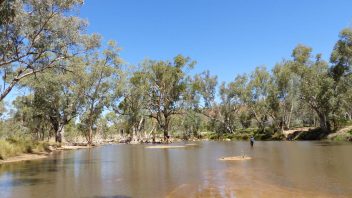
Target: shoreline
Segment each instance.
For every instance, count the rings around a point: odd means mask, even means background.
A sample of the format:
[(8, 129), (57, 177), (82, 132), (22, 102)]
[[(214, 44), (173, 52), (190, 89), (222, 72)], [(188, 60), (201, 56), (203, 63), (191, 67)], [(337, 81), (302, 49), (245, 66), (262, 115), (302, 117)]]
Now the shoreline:
[(43, 159), (48, 157), (52, 153), (33, 153), (29, 154), (25, 153), (27, 154), (23, 154), (12, 157), (10, 157), (4, 160), (0, 160), (0, 165), (5, 164), (18, 162), (29, 161)]
[[(42, 159), (47, 158), (55, 152), (59, 152), (73, 150), (85, 149), (94, 148), (98, 146), (106, 145), (111, 144), (141, 144), (156, 145), (160, 145), (158, 146), (150, 146), (150, 148), (159, 147), (170, 147), (165, 145), (165, 143), (159, 142), (152, 144), (154, 143), (144, 142), (122, 142), (122, 143), (118, 141), (114, 142), (108, 141), (110, 142), (95, 144), (91, 145), (93, 146), (81, 145), (69, 145), (58, 147), (51, 147), (50, 151), (46, 152), (45, 152), (23, 153), (12, 157), (7, 158), (3, 160), (0, 160), (0, 165), (5, 164), (17, 162), (29, 161)], [(196, 139), (192, 138), (188, 140), (184, 140), (176, 138), (175, 138), (169, 143), (174, 143), (182, 141), (196, 142), (197, 141), (245, 141), (247, 140), (229, 139), (224, 138), (214, 139), (204, 138)], [(320, 139), (320, 141), (328, 140), (329, 141), (337, 141), (331, 138), (326, 138), (324, 139)], [(291, 141), (289, 140), (284, 140), (286, 139), (278, 140), (269, 139), (270, 142), (271, 141)], [(301, 140), (293, 140), (296, 141), (303, 141)], [(268, 141), (268, 140), (261, 140), (264, 141)], [(190, 146), (193, 144), (189, 145)]]
[(49, 152), (43, 152), (25, 153), (21, 154), (16, 156), (10, 157), (4, 160), (0, 160), (0, 165), (18, 162), (30, 161), (35, 160), (43, 159), (47, 158), (55, 152), (59, 152), (72, 150), (87, 149), (97, 147), (95, 146), (63, 146), (61, 147), (55, 148), (53, 149)]

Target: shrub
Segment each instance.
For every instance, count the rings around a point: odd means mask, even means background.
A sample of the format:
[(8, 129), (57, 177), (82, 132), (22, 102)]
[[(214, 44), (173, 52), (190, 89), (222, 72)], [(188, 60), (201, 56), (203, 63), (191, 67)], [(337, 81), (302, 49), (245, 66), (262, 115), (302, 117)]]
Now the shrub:
[(234, 139), (239, 140), (248, 140), (250, 138), (250, 134), (242, 133), (244, 134), (241, 133), (239, 133), (235, 135), (234, 138)]
[(28, 139), (25, 139), (17, 137), (11, 137), (5, 140), (0, 140), (0, 159), (3, 160), (7, 158), (19, 155), (25, 153), (46, 152), (50, 152), (50, 144), (47, 142), (42, 142), (32, 141)]
[(347, 132), (348, 134), (352, 135), (352, 130), (351, 130)]
[(0, 159), (3, 160), (9, 157), (15, 156), (21, 153), (21, 152), (20, 148), (13, 144), (9, 143), (9, 142), (4, 140), (0, 140)]
[(220, 134), (218, 133), (209, 133), (207, 137), (209, 138), (207, 139), (214, 140), (219, 140), (220, 138)]
[(51, 145), (47, 142), (37, 142), (34, 146), (34, 151), (39, 152), (49, 152), (51, 151), (50, 146)]

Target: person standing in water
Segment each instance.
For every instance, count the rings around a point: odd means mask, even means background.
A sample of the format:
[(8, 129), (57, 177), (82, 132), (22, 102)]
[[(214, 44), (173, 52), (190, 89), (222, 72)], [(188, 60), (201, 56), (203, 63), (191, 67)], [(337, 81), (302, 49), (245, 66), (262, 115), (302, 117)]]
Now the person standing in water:
[(250, 138), (250, 144), (252, 148), (254, 144), (254, 137), (252, 135)]

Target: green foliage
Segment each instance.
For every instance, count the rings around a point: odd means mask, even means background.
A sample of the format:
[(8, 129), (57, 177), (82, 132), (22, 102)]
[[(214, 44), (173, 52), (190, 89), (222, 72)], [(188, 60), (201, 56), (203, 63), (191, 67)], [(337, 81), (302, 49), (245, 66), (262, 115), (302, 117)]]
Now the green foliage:
[(349, 133), (351, 136), (352, 134), (352, 130), (351, 130), (346, 133)]
[(335, 46), (330, 58), (331, 63), (333, 63), (333, 67), (331, 69), (331, 73), (335, 80), (339, 80), (344, 76), (351, 74), (352, 68), (352, 29), (348, 28), (346, 29), (345, 29), (340, 32), (339, 39), (335, 45)]
[(352, 130), (351, 130), (347, 131), (348, 132), (338, 134), (332, 138), (332, 140), (337, 141), (352, 141)]
[(50, 0), (36, 1), (11, 0), (2, 2), (0, 6), (0, 26), (0, 54), (2, 58), (0, 61), (0, 73), (6, 85), (0, 91), (0, 100), (3, 100), (20, 81), (28, 77), (42, 72), (49, 69), (63, 67), (66, 60), (80, 52), (97, 46), (96, 37), (83, 34), (87, 23), (73, 14), (73, 10), (83, 4), (83, 0), (73, 0), (65, 1), (61, 0), (55, 1)]
[(15, 156), (21, 153), (21, 150), (17, 147), (16, 147), (12, 144), (4, 140), (0, 140), (0, 159), (3, 160), (9, 157)]
[(211, 140), (219, 140), (220, 138), (220, 134), (219, 133), (211, 132), (212, 133), (208, 133), (204, 134), (203, 138)]
[(184, 69), (192, 68), (196, 62), (191, 61), (189, 57), (184, 57), (181, 55), (177, 55), (173, 61), (154, 61), (148, 60), (143, 63), (145, 70), (143, 74), (145, 79), (146, 99), (147, 104), (146, 108), (149, 112), (149, 116), (153, 118), (157, 121), (159, 128), (163, 130), (165, 140), (168, 135), (169, 126), (172, 116), (178, 113), (181, 107), (183, 100), (184, 96), (186, 93), (187, 82)]
[(183, 124), (184, 136), (188, 138), (192, 136), (196, 138), (200, 137), (199, 134), (200, 129), (202, 128), (203, 122), (202, 116), (193, 111), (188, 111), (185, 116), (183, 116), (180, 118), (184, 121), (182, 122)]
[(103, 51), (103, 57), (100, 57), (101, 54), (97, 51), (92, 54), (88, 54), (87, 60), (85, 61), (86, 67), (82, 76), (83, 81), (82, 83), (84, 88), (83, 95), (84, 100), (83, 111), (80, 117), (81, 121), (81, 128), (86, 131), (86, 137), (89, 144), (92, 144), (93, 138), (93, 128), (96, 128), (97, 121), (100, 117), (105, 108), (109, 106), (121, 97), (122, 75), (120, 68), (122, 61), (119, 56), (120, 47), (119, 49), (114, 41), (110, 41), (108, 48)]
[[(321, 138), (343, 126), (348, 126), (352, 119), (352, 67), (352, 32), (351, 28), (342, 30), (331, 54), (330, 63), (323, 60), (320, 54), (312, 54), (313, 49), (299, 44), (292, 52), (292, 59), (281, 61), (270, 71), (263, 67), (257, 67), (252, 73), (235, 76), (233, 81), (221, 83), (218, 87), (218, 79), (207, 71), (192, 76), (187, 74), (196, 64), (188, 57), (179, 55), (170, 60), (145, 60), (139, 67), (124, 66), (119, 54), (120, 50), (114, 41), (110, 41), (105, 49), (101, 48), (100, 35), (85, 35), (86, 22), (73, 15), (73, 11), (83, 4), (83, 0), (55, 0), (31, 1), (9, 0), (0, 3), (0, 73), (5, 84), (0, 91), (0, 101), (16, 86), (22, 86), (29, 93), (16, 98), (13, 102), (14, 109), (8, 108), (6, 104), (0, 103), (0, 137), (9, 139), (2, 146), (2, 155), (7, 152), (11, 154), (40, 150), (48, 146), (33, 141), (43, 141), (55, 137), (56, 142), (71, 141), (75, 141), (77, 136), (85, 136), (88, 143), (92, 144), (94, 134), (99, 135), (103, 138), (110, 138), (114, 135), (127, 135), (135, 139), (152, 138), (162, 133), (167, 140), (169, 133), (185, 138), (204, 136), (209, 139), (233, 139), (246, 140), (253, 135), (257, 140), (283, 139), (282, 131), (293, 127), (312, 126), (322, 129), (298, 134), (297, 139), (314, 139)], [(200, 131), (216, 131), (211, 133), (204, 133)], [(23, 139), (11, 139), (18, 136)]]

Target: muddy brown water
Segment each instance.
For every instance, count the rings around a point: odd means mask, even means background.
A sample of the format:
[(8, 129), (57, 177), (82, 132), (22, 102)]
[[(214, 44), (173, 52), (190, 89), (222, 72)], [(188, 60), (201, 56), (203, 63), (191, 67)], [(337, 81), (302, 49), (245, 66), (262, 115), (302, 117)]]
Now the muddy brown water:
[[(55, 154), (47, 159), (0, 165), (0, 197), (38, 198), (45, 197), (83, 197), (108, 198), (149, 197), (153, 198), (162, 197), (300, 197), (352, 197), (352, 143), (304, 142), (256, 142), (252, 149), (247, 142), (197, 142), (198, 146), (190, 146), (166, 149), (145, 149), (146, 145), (110, 145), (89, 149), (74, 151), (67, 151)], [(244, 154), (253, 158), (251, 160), (239, 161), (219, 161), (221, 157), (237, 156)], [(184, 145), (188, 143), (179, 143), (178, 145)]]

